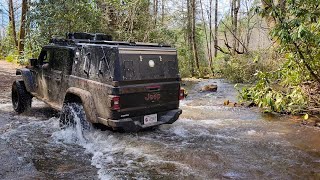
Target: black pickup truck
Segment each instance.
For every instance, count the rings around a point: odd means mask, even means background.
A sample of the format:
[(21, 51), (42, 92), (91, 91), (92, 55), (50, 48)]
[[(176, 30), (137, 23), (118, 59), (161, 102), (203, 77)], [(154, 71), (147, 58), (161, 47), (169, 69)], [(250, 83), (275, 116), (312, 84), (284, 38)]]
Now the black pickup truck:
[(75, 116), (80, 117), (82, 123), (102, 124), (115, 129), (129, 131), (137, 131), (144, 128), (166, 124), (171, 124), (177, 120), (182, 111), (179, 107), (179, 102), (184, 96), (184, 92), (181, 88), (176, 49), (160, 44), (111, 41), (111, 36), (103, 34), (77, 33), (68, 33), (66, 38), (61, 39), (57, 38), (51, 40), (49, 44), (43, 47), (38, 59), (30, 59), (30, 67), (18, 69), (16, 73), (21, 79), (14, 82), (12, 88), (12, 100), (15, 111), (21, 113), (30, 108), (33, 96), (43, 101), (52, 107), (61, 111), (60, 122), (61, 127), (76, 125)]

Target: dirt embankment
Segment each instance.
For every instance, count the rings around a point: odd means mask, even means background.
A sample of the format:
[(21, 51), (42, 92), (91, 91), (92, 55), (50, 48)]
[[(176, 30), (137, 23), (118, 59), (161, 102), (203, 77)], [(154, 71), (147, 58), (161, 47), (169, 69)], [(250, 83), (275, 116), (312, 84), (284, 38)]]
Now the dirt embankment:
[(17, 68), (22, 67), (16, 64), (10, 63), (9, 63), (3, 60), (0, 60), (0, 104), (8, 103), (11, 102), (11, 87), (13, 82), (15, 81), (16, 77), (15, 73)]

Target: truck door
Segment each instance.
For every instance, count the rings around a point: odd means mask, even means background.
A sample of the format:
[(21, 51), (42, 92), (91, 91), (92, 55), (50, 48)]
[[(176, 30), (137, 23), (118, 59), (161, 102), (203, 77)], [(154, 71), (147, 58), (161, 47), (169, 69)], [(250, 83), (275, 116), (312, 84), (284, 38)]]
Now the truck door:
[(59, 101), (61, 94), (61, 90), (63, 74), (63, 70), (66, 63), (64, 58), (68, 52), (67, 50), (56, 48), (57, 49), (52, 49), (48, 50), (50, 55), (49, 59), (49, 63), (45, 64), (43, 64), (43, 76), (46, 82), (47, 92), (44, 88), (44, 94), (48, 97), (44, 97), (49, 100), (53, 103), (59, 103)]
[(36, 92), (38, 95), (40, 97), (46, 100), (49, 100), (48, 88), (48, 84), (50, 84), (50, 80), (49, 82), (50, 77), (49, 74), (50, 76), (49, 70), (50, 72), (49, 61), (52, 57), (53, 59), (53, 53), (51, 49), (49, 49), (43, 48), (39, 56), (38, 61), (39, 67), (37, 68), (33, 71), (32, 72), (35, 77), (37, 77), (37, 88)]

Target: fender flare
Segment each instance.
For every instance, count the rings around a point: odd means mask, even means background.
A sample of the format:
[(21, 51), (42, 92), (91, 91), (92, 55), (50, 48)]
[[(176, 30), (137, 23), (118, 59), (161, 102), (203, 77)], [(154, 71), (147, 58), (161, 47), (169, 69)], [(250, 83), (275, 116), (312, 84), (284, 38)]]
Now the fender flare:
[(17, 69), (16, 71), (16, 75), (21, 75), (23, 81), (27, 91), (31, 93), (31, 92), (35, 92), (36, 87), (36, 83), (34, 79), (30, 70), (26, 68), (21, 68), (23, 69)]
[(88, 121), (92, 123), (98, 123), (97, 113), (94, 101), (92, 96), (90, 92), (79, 88), (74, 87), (70, 87), (67, 91), (65, 97), (64, 102), (68, 102), (69, 100), (68, 98), (72, 96), (72, 95), (76, 96), (80, 98), (85, 111), (86, 116)]

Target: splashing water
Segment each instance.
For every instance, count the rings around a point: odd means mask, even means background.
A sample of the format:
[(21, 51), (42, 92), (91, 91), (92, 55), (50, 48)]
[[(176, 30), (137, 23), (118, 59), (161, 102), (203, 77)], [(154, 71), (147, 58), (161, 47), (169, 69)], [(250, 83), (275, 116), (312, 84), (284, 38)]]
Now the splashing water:
[[(155, 173), (147, 171), (159, 171), (159, 170), (152, 169), (157, 166), (168, 166), (184, 173), (188, 172), (188, 167), (183, 164), (171, 161), (161, 159), (156, 153), (152, 152), (153, 150), (135, 141), (139, 141), (139, 136), (136, 134), (122, 134), (114, 132), (95, 130), (92, 128), (89, 130), (83, 127), (83, 120), (78, 115), (81, 108), (77, 107), (73, 107), (71, 112), (74, 116), (75, 126), (70, 126), (65, 129), (53, 133), (52, 137), (57, 143), (74, 144), (82, 146), (85, 150), (86, 153), (92, 154), (92, 165), (99, 169), (98, 174), (100, 179), (111, 179), (115, 177), (145, 178), (149, 178), (149, 175)], [(162, 173), (166, 174), (166, 172), (156, 172), (160, 174)]]
[[(75, 115), (75, 126), (60, 130), (58, 118), (44, 116), (46, 110), (38, 108), (30, 114), (16, 115), (12, 113), (9, 106), (3, 104), (4, 114), (0, 114), (1, 123), (9, 125), (0, 126), (0, 149), (8, 151), (9, 155), (1, 156), (3, 164), (0, 168), (0, 179), (2, 179), (2, 172), (8, 172), (3, 167), (9, 166), (10, 162), (26, 162), (20, 166), (31, 168), (19, 171), (35, 173), (40, 172), (34, 179), (181, 179), (222, 179), (226, 178), (235, 179), (316, 179), (320, 176), (319, 131), (308, 128), (298, 127), (290, 122), (276, 117), (266, 117), (253, 109), (225, 107), (220, 104), (225, 99), (229, 99), (230, 91), (233, 97), (233, 86), (213, 80), (220, 84), (218, 92), (209, 94), (199, 93), (194, 96), (190, 92), (187, 100), (181, 102), (181, 107), (184, 112), (178, 121), (171, 125), (164, 125), (155, 130), (136, 133), (122, 133), (84, 128), (79, 113), (79, 106), (70, 111)], [(17, 157), (16, 161), (11, 159)], [(32, 164), (37, 168), (32, 168)], [(40, 175), (45, 172), (45, 176)]]
[[(80, 145), (84, 145), (87, 143), (87, 139), (85, 137), (84, 125), (83, 121), (87, 121), (84, 119), (80, 119), (86, 117), (79, 117), (80, 112), (83, 111), (83, 107), (77, 104), (74, 104), (74, 103), (69, 106), (71, 115), (72, 118), (73, 116), (72, 122), (67, 122), (67, 124), (63, 126), (67, 127), (66, 128), (58, 133), (54, 133), (53, 136), (55, 138), (59, 140), (61, 140), (65, 143), (69, 143), (70, 144), (75, 143)], [(65, 114), (66, 117), (64, 118), (67, 118), (68, 114)]]

